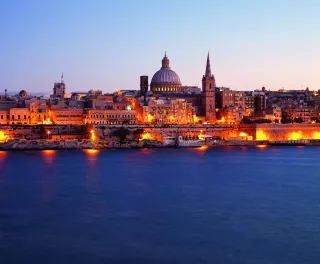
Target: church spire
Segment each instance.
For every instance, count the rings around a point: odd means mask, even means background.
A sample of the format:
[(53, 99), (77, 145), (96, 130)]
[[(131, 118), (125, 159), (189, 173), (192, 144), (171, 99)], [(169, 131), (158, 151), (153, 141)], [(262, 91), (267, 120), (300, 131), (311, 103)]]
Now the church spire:
[(61, 78), (61, 83), (64, 83), (63, 76), (64, 78), (63, 73), (62, 71)]
[(210, 62), (209, 51), (207, 57), (207, 61), (206, 68), (205, 77), (211, 77), (212, 73), (211, 75), (211, 69)]

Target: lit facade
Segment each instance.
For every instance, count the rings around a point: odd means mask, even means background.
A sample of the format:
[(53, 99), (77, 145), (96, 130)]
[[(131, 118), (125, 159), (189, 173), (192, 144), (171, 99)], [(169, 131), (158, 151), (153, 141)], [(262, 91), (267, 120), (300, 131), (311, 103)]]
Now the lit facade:
[(62, 125), (83, 125), (84, 123), (83, 109), (74, 109), (65, 108), (61, 109), (52, 109), (51, 112), (51, 119), (53, 124)]
[(172, 100), (151, 100), (147, 106), (142, 106), (140, 109), (141, 113), (138, 116), (138, 121), (141, 123), (145, 123), (168, 124), (189, 124), (193, 123), (193, 110), (192, 103), (187, 102), (183, 99), (174, 99)]
[(106, 110), (88, 109), (87, 111), (86, 109), (84, 116), (84, 120), (85, 124), (114, 124), (112, 125), (119, 124), (135, 124), (136, 122), (136, 111), (134, 110)]

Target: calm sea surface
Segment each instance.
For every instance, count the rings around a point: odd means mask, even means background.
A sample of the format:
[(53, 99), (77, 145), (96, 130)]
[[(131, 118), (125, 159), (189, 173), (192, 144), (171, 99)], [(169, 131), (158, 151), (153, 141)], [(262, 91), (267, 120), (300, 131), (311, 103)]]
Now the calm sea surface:
[(140, 264), (165, 263), (220, 263), (227, 264), (276, 263), (283, 264), (320, 263), (320, 147), (268, 147), (264, 148), (180, 149), (82, 151), (0, 152), (0, 263), (30, 263), (34, 264), (53, 263), (136, 263)]

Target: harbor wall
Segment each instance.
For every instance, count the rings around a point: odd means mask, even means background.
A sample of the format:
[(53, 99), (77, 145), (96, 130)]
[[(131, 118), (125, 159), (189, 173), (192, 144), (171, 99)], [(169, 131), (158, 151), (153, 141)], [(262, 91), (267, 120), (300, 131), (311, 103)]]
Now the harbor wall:
[(119, 136), (119, 129), (125, 129), (125, 139), (144, 139), (157, 140), (161, 141), (165, 136), (171, 136), (197, 137), (202, 134), (209, 135), (227, 140), (231, 140), (243, 135), (252, 137), (252, 139), (263, 140), (315, 139), (320, 139), (320, 124), (252, 124), (248, 125), (233, 126), (183, 125), (158, 126), (146, 125), (131, 125), (123, 126), (119, 125), (101, 126), (60, 125), (25, 126), (21, 125), (0, 125), (0, 143), (1, 137), (9, 139), (24, 139), (28, 140), (43, 139), (52, 139), (56, 140), (73, 139), (91, 139), (94, 134), (94, 139), (101, 140), (118, 140)]
[(276, 124), (257, 124), (255, 129), (255, 133), (256, 139), (261, 140), (290, 140), (311, 139), (320, 139), (320, 124), (280, 124), (282, 125)]

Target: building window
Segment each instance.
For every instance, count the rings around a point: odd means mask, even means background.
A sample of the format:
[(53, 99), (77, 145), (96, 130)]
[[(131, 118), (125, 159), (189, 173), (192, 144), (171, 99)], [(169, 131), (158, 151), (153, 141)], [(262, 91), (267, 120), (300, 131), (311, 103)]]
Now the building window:
[(24, 117), (25, 121), (27, 118), (25, 114)]
[(14, 115), (12, 115), (12, 120), (14, 120)]

